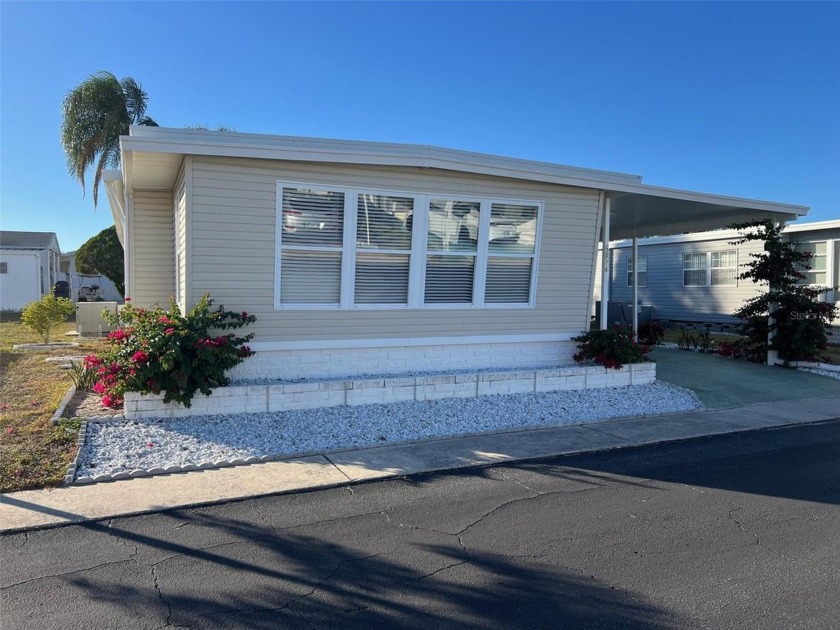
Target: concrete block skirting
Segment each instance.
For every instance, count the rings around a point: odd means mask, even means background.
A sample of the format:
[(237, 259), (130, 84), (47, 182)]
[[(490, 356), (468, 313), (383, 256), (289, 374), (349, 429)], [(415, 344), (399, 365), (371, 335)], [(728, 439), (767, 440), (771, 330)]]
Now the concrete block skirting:
[(176, 418), (220, 414), (275, 412), (337, 406), (463, 398), (489, 395), (576, 390), (649, 384), (656, 380), (656, 363), (642, 363), (625, 366), (618, 370), (588, 366), (439, 375), (403, 376), (367, 379), (295, 382), (264, 385), (247, 385), (218, 388), (209, 396), (197, 395), (189, 409), (174, 403), (163, 404), (161, 396), (126, 393), (124, 409), (126, 419), (158, 417)]

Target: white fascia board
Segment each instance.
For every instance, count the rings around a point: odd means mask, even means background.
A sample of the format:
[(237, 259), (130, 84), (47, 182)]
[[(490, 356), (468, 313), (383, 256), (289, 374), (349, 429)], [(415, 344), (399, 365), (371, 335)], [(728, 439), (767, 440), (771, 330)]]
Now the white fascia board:
[(122, 174), (120, 171), (105, 171), (103, 174), (103, 184), (105, 188), (112, 214), (115, 223), (117, 235), (120, 242), (124, 247), (124, 237), (125, 211), (123, 206), (124, 192)]
[(830, 220), (807, 223), (794, 224), (786, 226), (783, 231), (786, 233), (793, 232), (814, 231), (826, 229), (840, 229), (840, 219)]
[(636, 185), (618, 184), (604, 186), (607, 191), (660, 197), (734, 208), (755, 210), (801, 216), (806, 214), (810, 209), (806, 206), (796, 205), (760, 200), (742, 198), (716, 194), (705, 193), (640, 184)]
[(131, 127), (131, 136), (123, 136), (120, 141), (123, 151), (161, 152), (213, 156), (376, 165), (405, 166), (443, 169), (592, 188), (602, 188), (601, 184), (612, 182), (639, 183), (642, 176), (560, 165), (550, 163), (422, 145), (335, 140), (201, 131), (143, 127)]

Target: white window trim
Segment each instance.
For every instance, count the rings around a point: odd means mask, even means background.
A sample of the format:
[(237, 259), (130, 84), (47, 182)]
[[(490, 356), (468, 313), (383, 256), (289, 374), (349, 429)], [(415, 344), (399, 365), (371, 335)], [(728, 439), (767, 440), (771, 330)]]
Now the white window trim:
[[(277, 180), (275, 210), (275, 263), (274, 310), (389, 310), (426, 309), (433, 310), (535, 309), (544, 205), (542, 200), (454, 195), (441, 192), (423, 193), (358, 186), (335, 185), (328, 183), (300, 182)], [(282, 198), (283, 188), (309, 188), (344, 193), (343, 241), (342, 246), (340, 304), (281, 304)], [(410, 255), (408, 304), (354, 304), (356, 252), (356, 232), (357, 222), (356, 199), (359, 194), (407, 197), (414, 200), (411, 250), (400, 250), (399, 254)], [(428, 231), (428, 207), (433, 199), (480, 202), (480, 206), (474, 281), (472, 303), (424, 303)], [(492, 203), (531, 205), (537, 207), (534, 250), (533, 254), (510, 254), (498, 253), (499, 257), (519, 257), (532, 259), (529, 299), (528, 303), (484, 303), (484, 296), (489, 250), (489, 233)], [(295, 245), (297, 251), (307, 250), (336, 252), (339, 248)]]
[[(690, 289), (705, 288), (714, 288), (718, 287), (725, 288), (735, 288), (739, 286), (739, 275), (738, 270), (740, 266), (739, 261), (739, 257), (740, 251), (736, 248), (730, 248), (730, 249), (701, 252), (693, 251), (681, 252), (680, 257), (682, 280), (682, 287)], [(717, 284), (713, 285), (711, 282), (712, 273), (712, 253), (732, 252), (735, 252), (735, 284)], [(688, 285), (685, 282), (685, 271), (691, 271), (685, 268), (685, 255), (695, 255), (697, 254), (705, 255), (705, 283)], [(728, 267), (715, 267), (715, 269), (728, 269)], [(693, 271), (701, 271), (698, 269)]]
[[(822, 240), (796, 241), (798, 250), (800, 246), (814, 245), (821, 243), (825, 243), (826, 247), (826, 251), (825, 255), (826, 261), (826, 266), (825, 270), (800, 270), (800, 272), (805, 274), (812, 278), (814, 274), (821, 273), (825, 273), (826, 277), (826, 283), (807, 282), (803, 282), (803, 286), (814, 287), (833, 287), (835, 283), (833, 276), (834, 252), (834, 245), (835, 241), (828, 239)], [(812, 260), (816, 255), (812, 253)]]

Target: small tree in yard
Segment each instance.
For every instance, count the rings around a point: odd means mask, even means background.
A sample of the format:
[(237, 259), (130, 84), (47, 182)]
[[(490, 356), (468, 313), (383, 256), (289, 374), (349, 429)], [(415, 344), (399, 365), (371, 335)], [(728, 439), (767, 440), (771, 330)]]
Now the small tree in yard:
[(57, 298), (50, 294), (43, 296), (40, 300), (30, 302), (23, 308), (21, 318), (22, 323), (33, 332), (41, 336), (45, 345), (49, 343), (52, 330), (58, 325), (62, 323), (76, 311), (72, 302), (65, 298)]
[(747, 357), (757, 361), (768, 350), (768, 332), (770, 336), (769, 349), (777, 352), (783, 361), (813, 360), (826, 348), (830, 324), (837, 316), (837, 308), (818, 299), (831, 288), (810, 286), (802, 283), (806, 276), (801, 270), (810, 268), (811, 253), (798, 250), (795, 244), (783, 240), (782, 229), (765, 220), (732, 225), (742, 232), (742, 238), (730, 244), (737, 245), (750, 241), (760, 241), (764, 243), (763, 252), (750, 255), (753, 260), (743, 265), (748, 269), (738, 277), (763, 284), (767, 287), (759, 296), (748, 299), (734, 314), (745, 323), (741, 326)]

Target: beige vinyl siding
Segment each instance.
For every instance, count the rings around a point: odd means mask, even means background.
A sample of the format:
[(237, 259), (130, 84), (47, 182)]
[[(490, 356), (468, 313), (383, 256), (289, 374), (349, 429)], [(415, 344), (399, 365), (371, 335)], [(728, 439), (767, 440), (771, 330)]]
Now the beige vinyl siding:
[[(338, 339), (395, 338), (579, 333), (587, 321), (598, 203), (598, 191), (429, 169), (278, 162), (246, 159), (193, 157), (191, 200), (192, 239), (190, 288), (192, 304), (207, 290), (228, 309), (252, 311), (258, 319), (250, 328), (258, 342)], [(276, 232), (276, 181), (318, 183), (383, 190), (540, 201), (545, 202), (535, 308), (407, 309), (360, 309), (318, 310), (274, 309)]]
[(130, 296), (135, 305), (146, 307), (156, 303), (167, 305), (174, 292), (173, 202), (171, 192), (152, 192), (136, 191), (133, 197), (130, 221), (134, 246), (132, 251), (133, 283)]

